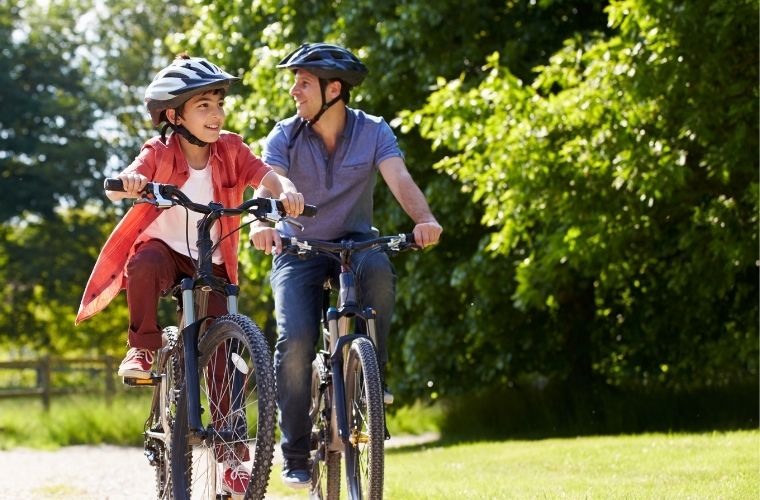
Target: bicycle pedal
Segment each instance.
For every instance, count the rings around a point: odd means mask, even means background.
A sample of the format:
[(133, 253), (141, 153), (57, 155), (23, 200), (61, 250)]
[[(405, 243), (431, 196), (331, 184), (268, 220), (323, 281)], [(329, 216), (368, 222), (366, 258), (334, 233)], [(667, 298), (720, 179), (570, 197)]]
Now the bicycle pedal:
[(141, 379), (130, 377), (123, 377), (123, 384), (131, 387), (137, 387), (156, 386), (160, 385), (161, 380), (161, 376), (152, 374), (150, 378), (145, 379)]

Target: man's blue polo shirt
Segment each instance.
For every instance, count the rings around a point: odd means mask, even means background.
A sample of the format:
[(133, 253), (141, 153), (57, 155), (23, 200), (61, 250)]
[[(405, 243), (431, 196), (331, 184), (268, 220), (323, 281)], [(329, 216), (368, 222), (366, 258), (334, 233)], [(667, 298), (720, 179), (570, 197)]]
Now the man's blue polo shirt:
[(267, 164), (283, 168), (298, 190), (303, 193), (306, 203), (316, 205), (319, 211), (315, 218), (299, 217), (298, 221), (306, 227), (302, 232), (288, 225), (278, 224), (278, 229), (281, 233), (306, 238), (334, 240), (351, 233), (369, 233), (372, 227), (373, 193), (379, 164), (386, 159), (393, 157), (403, 157), (394, 134), (385, 119), (346, 107), (346, 126), (337, 141), (334, 153), (330, 156), (321, 138), (308, 125), (304, 128), (289, 151), (288, 146), (290, 139), (301, 119), (295, 116), (277, 123), (267, 138), (262, 157)]

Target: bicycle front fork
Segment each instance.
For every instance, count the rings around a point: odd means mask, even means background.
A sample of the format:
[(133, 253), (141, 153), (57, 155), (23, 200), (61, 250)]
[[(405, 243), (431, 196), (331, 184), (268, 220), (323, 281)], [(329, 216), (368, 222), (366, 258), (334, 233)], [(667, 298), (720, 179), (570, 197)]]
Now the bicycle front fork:
[[(347, 409), (345, 403), (346, 399), (344, 377), (344, 359), (345, 347), (350, 345), (356, 339), (369, 335), (376, 352), (377, 347), (375, 323), (376, 313), (372, 308), (367, 307), (360, 317), (366, 325), (367, 334), (347, 334), (348, 317), (341, 315), (336, 308), (330, 307), (326, 314), (329, 334), (330, 358), (333, 388), (332, 409), (334, 416), (335, 430), (343, 446), (349, 446), (349, 431)], [(339, 444), (334, 442), (333, 446)]]
[[(198, 293), (195, 289), (197, 284), (190, 278), (186, 278), (181, 281), (183, 326), (182, 335), (185, 368), (186, 396), (190, 431), (203, 439), (207, 438), (209, 433), (202, 426), (201, 413), (199, 369), (197, 362), (199, 354), (198, 349), (198, 343), (207, 310), (208, 296), (212, 288), (200, 285)], [(224, 288), (227, 296), (227, 306), (229, 314), (236, 314), (238, 310), (238, 301), (239, 287), (229, 284)], [(236, 411), (235, 405), (240, 406), (240, 398), (234, 397), (232, 403), (231, 411)], [(233, 387), (242, 387), (242, 382), (233, 381)], [(196, 318), (196, 309), (200, 317)]]

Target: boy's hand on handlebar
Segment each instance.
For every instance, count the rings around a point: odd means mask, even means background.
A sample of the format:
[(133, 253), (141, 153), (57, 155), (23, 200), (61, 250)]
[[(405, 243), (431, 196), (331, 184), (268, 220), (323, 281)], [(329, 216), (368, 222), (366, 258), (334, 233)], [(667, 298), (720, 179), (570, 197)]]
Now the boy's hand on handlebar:
[(442, 227), (436, 220), (431, 222), (425, 222), (416, 224), (413, 230), (415, 240), (415, 244), (423, 248), (438, 243), (442, 231)]
[(124, 191), (127, 196), (130, 197), (138, 198), (148, 182), (147, 177), (137, 173), (122, 173), (117, 176), (123, 182)]
[(291, 217), (296, 217), (302, 213), (304, 209), (304, 196), (299, 192), (283, 192), (279, 197), (279, 199), (282, 203), (287, 215)]
[(265, 225), (259, 226), (255, 224), (251, 227), (250, 240), (253, 246), (258, 250), (264, 251), (268, 255), (273, 253), (278, 256), (282, 250), (282, 244), (280, 236), (276, 229)]

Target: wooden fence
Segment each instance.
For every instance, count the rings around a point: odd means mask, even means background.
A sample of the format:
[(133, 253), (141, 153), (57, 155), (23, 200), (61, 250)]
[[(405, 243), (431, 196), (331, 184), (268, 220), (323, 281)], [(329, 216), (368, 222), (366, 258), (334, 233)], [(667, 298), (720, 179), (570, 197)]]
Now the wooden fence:
[[(116, 368), (118, 360), (111, 356), (105, 356), (86, 358), (65, 358), (44, 356), (36, 360), (12, 361), (0, 362), (0, 398), (40, 397), (45, 410), (49, 409), (51, 395), (77, 393), (94, 393), (101, 392), (104, 396), (109, 405), (116, 389)], [(34, 383), (27, 383), (32, 379)]]

